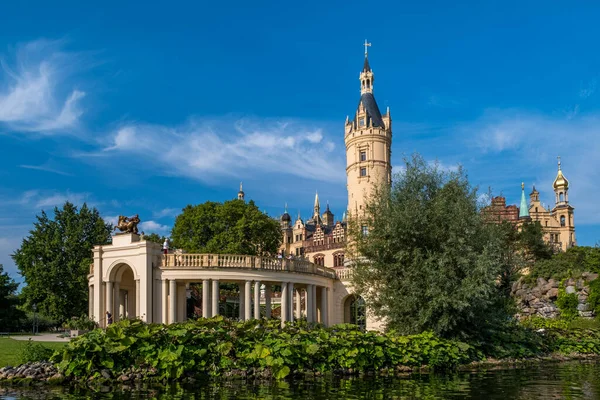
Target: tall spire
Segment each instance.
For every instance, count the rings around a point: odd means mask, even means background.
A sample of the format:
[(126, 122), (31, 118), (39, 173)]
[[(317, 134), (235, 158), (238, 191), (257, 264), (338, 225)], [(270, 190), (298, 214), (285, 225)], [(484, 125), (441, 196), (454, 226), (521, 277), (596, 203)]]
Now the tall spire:
[(243, 190), (242, 183), (241, 181), (240, 184), (238, 195), (238, 200), (244, 200), (245, 194)]
[(319, 197), (318, 196), (318, 192), (317, 190), (315, 197), (314, 208), (315, 210), (320, 209)]
[(527, 218), (530, 216), (529, 213), (529, 208), (526, 200), (525, 193), (525, 186), (523, 181), (521, 185), (522, 190), (520, 207), (519, 214), (519, 218)]
[(366, 39), (364, 44), (365, 48), (365, 57), (363, 67), (363, 69), (360, 74), (361, 88), (361, 94), (369, 93), (373, 93), (373, 85), (374, 77), (368, 59), (368, 48), (372, 45)]

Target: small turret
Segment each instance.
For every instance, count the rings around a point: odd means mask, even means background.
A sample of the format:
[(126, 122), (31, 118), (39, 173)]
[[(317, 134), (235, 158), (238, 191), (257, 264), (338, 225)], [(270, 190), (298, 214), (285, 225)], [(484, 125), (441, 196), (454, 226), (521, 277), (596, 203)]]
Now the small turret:
[(240, 200), (244, 201), (245, 194), (242, 187), (242, 182), (240, 182), (240, 185), (238, 195), (238, 200)]

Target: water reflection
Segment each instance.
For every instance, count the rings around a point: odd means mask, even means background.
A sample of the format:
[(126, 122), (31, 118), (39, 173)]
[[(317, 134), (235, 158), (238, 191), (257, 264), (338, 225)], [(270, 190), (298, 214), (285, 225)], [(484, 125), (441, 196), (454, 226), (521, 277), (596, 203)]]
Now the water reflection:
[(366, 377), (362, 378), (319, 378), (286, 382), (259, 383), (244, 381), (211, 382), (192, 386), (173, 385), (166, 387), (112, 388), (104, 388), (95, 392), (77, 389), (55, 389), (49, 392), (38, 389), (25, 390), (19, 393), (4, 394), (0, 399), (82, 399), (91, 398), (124, 399), (261, 399), (269, 400), (300, 399), (437, 399), (484, 399), (488, 400), (505, 399), (600, 399), (600, 363), (567, 363), (497, 371), (483, 371), (445, 375), (424, 374), (401, 378)]

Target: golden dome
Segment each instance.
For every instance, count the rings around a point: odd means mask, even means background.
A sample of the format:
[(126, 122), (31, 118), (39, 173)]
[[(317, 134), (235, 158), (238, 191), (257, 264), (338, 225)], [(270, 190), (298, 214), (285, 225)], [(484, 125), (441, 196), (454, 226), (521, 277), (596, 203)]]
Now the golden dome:
[(569, 183), (567, 179), (564, 176), (562, 172), (561, 167), (560, 157), (558, 157), (558, 171), (557, 176), (554, 181), (553, 186), (555, 190), (558, 189), (562, 188), (564, 189), (568, 189)]

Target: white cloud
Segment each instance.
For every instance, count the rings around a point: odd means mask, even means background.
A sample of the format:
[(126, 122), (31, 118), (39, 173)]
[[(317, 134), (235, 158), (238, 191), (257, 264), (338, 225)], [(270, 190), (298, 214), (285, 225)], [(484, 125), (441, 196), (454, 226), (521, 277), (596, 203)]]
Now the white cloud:
[(38, 209), (50, 209), (61, 206), (68, 201), (78, 206), (79, 206), (88, 201), (89, 197), (89, 193), (77, 193), (67, 192), (63, 193), (52, 191), (45, 191), (31, 190), (23, 193), (20, 200), (20, 204), (26, 206)]
[[(79, 101), (86, 95), (83, 91), (67, 86), (66, 79), (75, 64), (73, 55), (60, 51), (61, 41), (38, 40), (19, 46), (13, 64), (2, 59), (0, 74), (0, 123), (5, 123), (9, 128), (19, 131), (50, 133), (59, 132), (76, 126), (82, 114)], [(9, 66), (15, 65), (14, 69)]]
[(259, 120), (246, 118), (232, 121), (227, 119), (215, 120), (192, 121), (183, 126), (173, 127), (136, 123), (124, 124), (111, 134), (102, 154), (107, 157), (120, 157), (124, 152), (153, 163), (153, 169), (156, 163), (161, 164), (166, 174), (185, 176), (206, 181), (214, 181), (223, 176), (239, 177), (244, 179), (278, 173), (321, 181), (341, 183), (345, 180), (345, 171), (344, 154), (334, 153), (335, 145), (331, 140), (326, 139), (322, 130), (308, 127), (303, 123), (296, 123), (292, 121), (283, 121)]
[(140, 223), (139, 227), (140, 231), (144, 231), (146, 234), (153, 233), (162, 234), (167, 233), (170, 231), (170, 227), (165, 225), (160, 224), (152, 220), (148, 221), (144, 221)]
[(118, 222), (118, 215), (114, 215), (116, 216), (106, 216), (102, 217), (105, 223), (109, 223), (113, 225), (114, 226), (116, 226)]
[(31, 165), (23, 164), (18, 166), (21, 168), (35, 170), (43, 171), (57, 174), (65, 176), (73, 176), (73, 174), (61, 170), (55, 167), (49, 162), (39, 165)]

